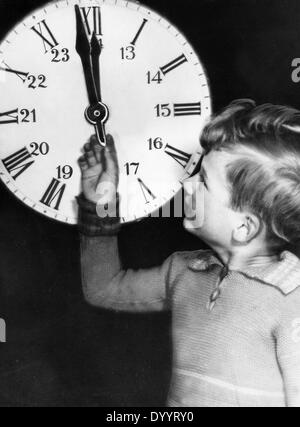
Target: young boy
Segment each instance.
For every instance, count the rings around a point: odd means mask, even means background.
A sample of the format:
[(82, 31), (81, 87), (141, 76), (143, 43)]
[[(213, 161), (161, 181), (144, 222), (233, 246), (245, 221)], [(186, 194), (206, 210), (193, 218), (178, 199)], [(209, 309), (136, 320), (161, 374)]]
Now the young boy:
[[(269, 407), (300, 406), (300, 262), (296, 256), (284, 250), (287, 243), (297, 243), (300, 238), (300, 112), (291, 108), (268, 105), (257, 107), (252, 101), (242, 100), (233, 103), (207, 125), (201, 140), (204, 153), (201, 168), (192, 179), (203, 182), (198, 191), (203, 191), (205, 218), (201, 227), (191, 230), (191, 219), (184, 219), (185, 227), (211, 246), (212, 251), (175, 253), (159, 268), (137, 271), (122, 271), (118, 250), (117, 234), (120, 227), (117, 218), (101, 219), (96, 215), (96, 204), (99, 199), (96, 189), (103, 182), (109, 182), (118, 187), (118, 162), (113, 140), (109, 136), (107, 148), (101, 150), (93, 140), (85, 146), (85, 155), (79, 160), (82, 171), (83, 193), (79, 198), (80, 212), (80, 228), (82, 235), (82, 265), (84, 293), (87, 301), (92, 305), (109, 309), (137, 312), (173, 310), (173, 339), (174, 349), (172, 382), (167, 406), (234, 407)], [(187, 211), (199, 193), (186, 196)], [(107, 203), (114, 202), (117, 191), (111, 191), (107, 196)]]

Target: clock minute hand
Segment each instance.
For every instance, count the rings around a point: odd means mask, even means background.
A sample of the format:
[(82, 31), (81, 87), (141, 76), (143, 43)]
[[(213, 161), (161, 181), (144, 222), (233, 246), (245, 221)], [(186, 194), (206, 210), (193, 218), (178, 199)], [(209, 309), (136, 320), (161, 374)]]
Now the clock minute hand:
[(81, 58), (86, 84), (90, 105), (95, 105), (98, 101), (98, 96), (93, 74), (91, 60), (91, 48), (89, 40), (81, 16), (80, 9), (78, 5), (75, 6), (76, 16), (77, 33), (76, 46), (76, 50), (80, 57)]
[[(94, 31), (91, 41), (91, 54), (93, 73), (94, 80), (97, 91), (99, 102), (103, 105), (101, 101), (101, 93), (100, 70), (100, 57), (102, 50), (102, 40), (99, 44), (99, 42)], [(108, 117), (106, 113), (105, 118), (102, 115), (102, 120), (98, 120), (95, 126), (96, 133), (99, 141), (106, 141), (105, 132), (105, 126), (104, 124)], [(104, 110), (102, 114), (105, 114)]]

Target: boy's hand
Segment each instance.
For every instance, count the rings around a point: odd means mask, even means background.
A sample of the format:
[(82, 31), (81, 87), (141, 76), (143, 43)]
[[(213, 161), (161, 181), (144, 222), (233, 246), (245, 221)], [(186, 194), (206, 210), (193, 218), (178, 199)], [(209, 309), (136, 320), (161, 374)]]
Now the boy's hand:
[[(97, 204), (101, 197), (101, 204), (114, 203), (116, 199), (119, 180), (119, 168), (117, 155), (114, 141), (111, 135), (107, 135), (107, 146), (105, 147), (100, 146), (96, 137), (97, 136), (92, 136), (89, 142), (84, 147), (84, 155), (79, 160), (79, 164), (82, 174), (82, 186), (84, 195), (86, 199)], [(105, 199), (101, 190), (101, 184), (110, 190), (105, 192)]]

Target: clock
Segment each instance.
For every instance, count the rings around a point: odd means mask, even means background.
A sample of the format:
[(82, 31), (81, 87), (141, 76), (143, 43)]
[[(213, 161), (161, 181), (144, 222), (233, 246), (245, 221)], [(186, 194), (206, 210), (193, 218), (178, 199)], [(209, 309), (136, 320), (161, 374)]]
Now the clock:
[(148, 216), (169, 201), (181, 190), (183, 181), (191, 175), (201, 156), (199, 136), (211, 112), (211, 100), (207, 76), (197, 54), (182, 33), (156, 12), (136, 2), (121, 0), (62, 0), (48, 4), (27, 17), (10, 32), (0, 45), (0, 175), (3, 182), (15, 196), (32, 209), (55, 220), (71, 224), (77, 223), (77, 205), (75, 197), (80, 193), (80, 171), (77, 161), (84, 145), (92, 134), (96, 133), (99, 144), (105, 145), (107, 133), (115, 137), (120, 167), (121, 222), (125, 223)]

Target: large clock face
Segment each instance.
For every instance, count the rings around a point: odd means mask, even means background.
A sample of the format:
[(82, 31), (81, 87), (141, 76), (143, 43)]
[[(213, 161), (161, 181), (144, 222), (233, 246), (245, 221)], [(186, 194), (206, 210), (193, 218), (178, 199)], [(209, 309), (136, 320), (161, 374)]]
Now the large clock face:
[(94, 132), (93, 126), (87, 122), (84, 113), (89, 103), (81, 60), (75, 48), (76, 40), (76, 30), (75, 5), (79, 5), (82, 19), (87, 33), (91, 38), (94, 32), (103, 47), (100, 60), (101, 86), (102, 99), (109, 109), (109, 119), (106, 123), (106, 132), (115, 136), (120, 168), (121, 217), (123, 222), (128, 222), (148, 215), (167, 202), (180, 190), (183, 180), (191, 174), (200, 156), (199, 135), (211, 111), (210, 94), (205, 72), (194, 50), (181, 33), (163, 18), (151, 10), (136, 3), (120, 0), (67, 0), (52, 3), (37, 11), (14, 28), (0, 46), (0, 172), (2, 181), (18, 198), (35, 210), (56, 220), (74, 224), (77, 220), (77, 209), (75, 197), (80, 191), (80, 172), (77, 162), (83, 146)]

